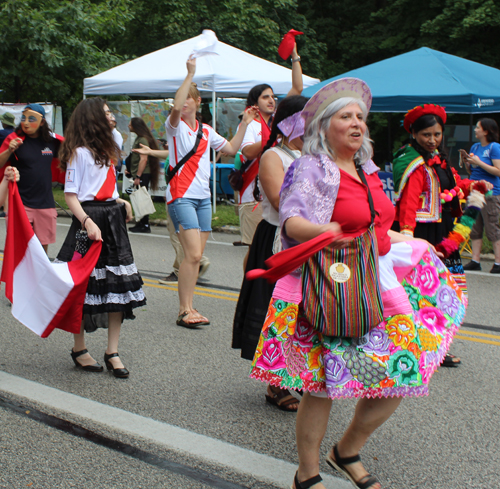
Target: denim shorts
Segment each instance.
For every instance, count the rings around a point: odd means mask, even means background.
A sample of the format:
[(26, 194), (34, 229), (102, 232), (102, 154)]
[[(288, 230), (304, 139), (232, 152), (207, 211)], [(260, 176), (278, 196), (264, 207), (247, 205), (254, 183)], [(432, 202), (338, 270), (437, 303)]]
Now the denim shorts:
[(211, 227), (212, 211), (210, 198), (201, 199), (189, 198), (178, 198), (168, 205), (168, 211), (174, 225), (177, 234), (179, 231), (179, 225), (185, 230), (194, 229), (198, 229), (202, 232), (209, 232), (213, 229)]

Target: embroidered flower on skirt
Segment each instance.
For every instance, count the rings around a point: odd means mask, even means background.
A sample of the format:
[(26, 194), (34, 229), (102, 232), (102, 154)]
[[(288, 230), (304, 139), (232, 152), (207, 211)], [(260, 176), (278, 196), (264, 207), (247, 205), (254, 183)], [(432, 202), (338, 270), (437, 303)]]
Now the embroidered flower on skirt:
[(433, 252), (427, 251), (416, 266), (405, 278), (402, 285), (407, 293), (413, 310), (413, 314), (397, 314), (388, 318), (361, 338), (326, 337), (312, 328), (301, 314), (300, 306), (280, 300), (271, 300), (251, 370), (251, 376), (276, 386), (316, 392), (326, 391), (330, 398), (358, 397), (419, 396), (428, 394), (428, 385), (433, 373), (439, 366), (464, 318), (467, 299), (453, 282), (450, 273)]

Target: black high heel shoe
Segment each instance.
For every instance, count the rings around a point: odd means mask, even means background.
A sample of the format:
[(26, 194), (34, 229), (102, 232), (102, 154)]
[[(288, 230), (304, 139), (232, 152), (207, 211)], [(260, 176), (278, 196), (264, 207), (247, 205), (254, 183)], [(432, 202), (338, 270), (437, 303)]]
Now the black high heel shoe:
[(115, 357), (119, 357), (119, 354), (115, 352), (116, 353), (109, 354), (105, 353), (104, 356), (104, 360), (108, 371), (112, 371), (114, 376), (118, 378), (127, 378), (129, 375), (129, 371), (125, 368), (115, 368), (111, 362), (109, 361), (110, 359)]
[(70, 354), (74, 362), (76, 367), (81, 368), (85, 371), (94, 372), (102, 372), (103, 370), (103, 366), (96, 362), (95, 364), (91, 365), (84, 365), (80, 364), (77, 360), (77, 358), (89, 352), (85, 349), (74, 353), (73, 349)]

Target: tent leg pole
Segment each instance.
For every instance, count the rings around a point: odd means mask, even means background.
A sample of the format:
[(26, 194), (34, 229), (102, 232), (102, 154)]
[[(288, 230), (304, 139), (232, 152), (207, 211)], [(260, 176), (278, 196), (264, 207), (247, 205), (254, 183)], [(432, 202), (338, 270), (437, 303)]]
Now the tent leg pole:
[(473, 118), (473, 114), (470, 114), (469, 125), (469, 149), (472, 145), (472, 132)]
[[(216, 154), (214, 150), (212, 150), (213, 158), (213, 177), (212, 175), (213, 183), (213, 187), (212, 191), (213, 199), (213, 214), (217, 213), (216, 212), (216, 182), (217, 173), (216, 168)], [(216, 126), (216, 115), (217, 111), (216, 100), (216, 94), (214, 90), (212, 93), (212, 108), (213, 106), (212, 124), (214, 131), (217, 131)]]

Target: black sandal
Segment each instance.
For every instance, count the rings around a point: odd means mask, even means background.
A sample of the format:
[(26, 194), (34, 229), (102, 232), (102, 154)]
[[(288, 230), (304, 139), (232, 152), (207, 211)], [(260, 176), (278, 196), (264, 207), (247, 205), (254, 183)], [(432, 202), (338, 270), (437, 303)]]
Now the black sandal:
[(452, 368), (457, 367), (461, 364), (461, 360), (459, 359), (455, 356), (451, 354), (446, 354), (440, 366), (445, 367), (450, 367)]
[(103, 371), (103, 367), (97, 362), (95, 364), (91, 365), (83, 365), (79, 362), (77, 360), (78, 357), (88, 353), (88, 349), (86, 349), (76, 352), (72, 350), (71, 350), (70, 354), (77, 368), (80, 368), (85, 371), (94, 372), (101, 372)]
[(344, 475), (349, 479), (354, 486), (360, 489), (368, 489), (375, 484), (380, 483), (377, 478), (372, 476), (369, 474), (363, 477), (359, 481), (355, 481), (351, 475), (346, 468), (345, 465), (349, 465), (357, 462), (361, 460), (359, 455), (354, 455), (356, 456), (341, 458), (338, 452), (337, 446), (336, 444), (333, 448), (335, 460), (328, 453), (326, 461), (331, 468)]
[(294, 488), (292, 485), (292, 489), (308, 489), (322, 481), (322, 479), (320, 475), (315, 476), (307, 480), (302, 482), (302, 483), (298, 481), (298, 475), (297, 477), (298, 472), (296, 472), (294, 479)]

